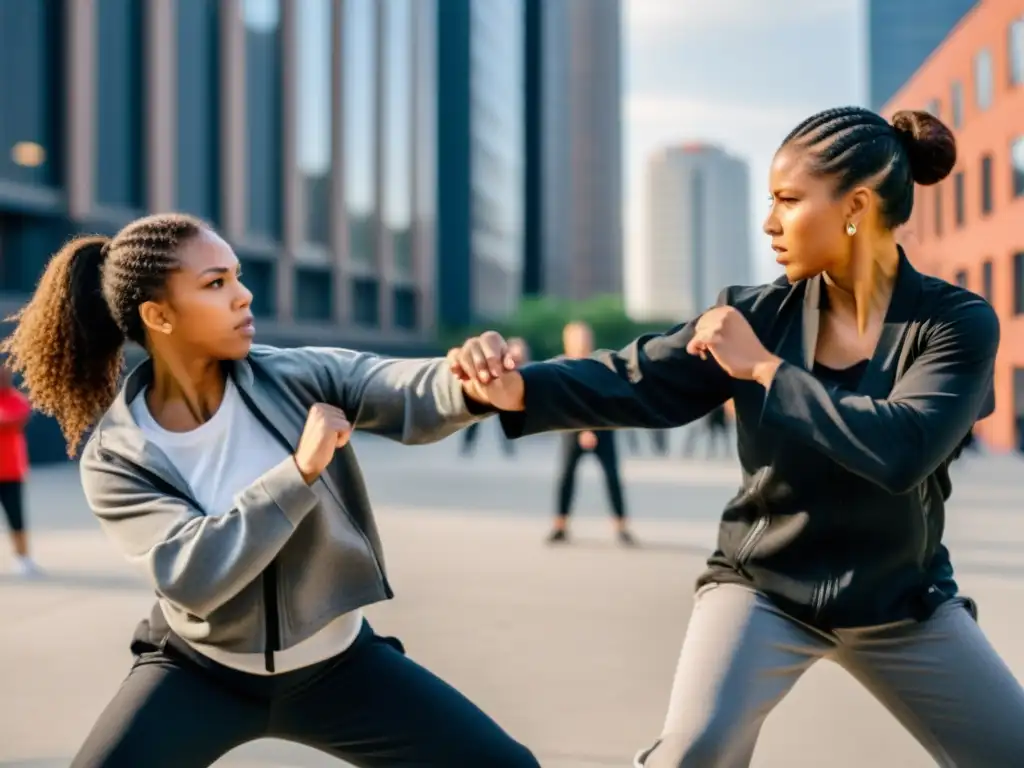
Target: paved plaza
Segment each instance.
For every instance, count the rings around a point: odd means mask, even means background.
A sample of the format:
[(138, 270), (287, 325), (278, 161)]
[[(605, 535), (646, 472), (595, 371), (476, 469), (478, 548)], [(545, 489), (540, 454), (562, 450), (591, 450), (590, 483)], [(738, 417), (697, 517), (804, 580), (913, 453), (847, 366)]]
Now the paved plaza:
[[(556, 444), (548, 437), (518, 442), (518, 456), (508, 461), (499, 453), (494, 425), (487, 424), (475, 457), (459, 459), (457, 438), (432, 447), (407, 448), (360, 436), (357, 443), (379, 518), (396, 599), (368, 611), (378, 631), (401, 636), (410, 655), (459, 687), (537, 754), (544, 768), (627, 768), (632, 754), (659, 732), (680, 642), (691, 606), (692, 585), (713, 542), (719, 510), (737, 486), (738, 470), (731, 461), (680, 460), (680, 435), (673, 435), (673, 457), (655, 459), (641, 434), (644, 454), (625, 461), (627, 497), (641, 547), (629, 551), (614, 544), (596, 463), (582, 468), (574, 544), (560, 549), (543, 545), (552, 503)], [(130, 634), (153, 600), (146, 586), (104, 539), (82, 500), (75, 467), (36, 470), (31, 483), (29, 509), (38, 559), (50, 578), (29, 584), (8, 576), (10, 555), (0, 543), (0, 767), (65, 768), (98, 713), (128, 671)], [(1018, 675), (1024, 678), (1024, 504), (1024, 460), (972, 457), (958, 465), (947, 536), (964, 590), (979, 600), (982, 626)], [(813, 668), (767, 722), (753, 765), (759, 768), (919, 768), (933, 764), (873, 699), (830, 663)], [(216, 765), (226, 768), (338, 766), (309, 749), (265, 740), (234, 751)]]

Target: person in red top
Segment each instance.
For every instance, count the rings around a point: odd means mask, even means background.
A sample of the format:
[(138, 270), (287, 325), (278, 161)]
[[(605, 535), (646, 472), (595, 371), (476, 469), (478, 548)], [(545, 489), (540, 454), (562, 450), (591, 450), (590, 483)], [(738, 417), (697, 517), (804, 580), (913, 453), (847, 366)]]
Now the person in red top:
[(10, 370), (0, 365), (0, 504), (6, 514), (16, 559), (16, 569), (21, 575), (28, 576), (38, 575), (39, 571), (29, 555), (27, 534), (23, 506), (23, 485), (28, 473), (28, 453), (24, 430), (25, 425), (31, 414), (31, 407), (27, 398), (13, 386)]

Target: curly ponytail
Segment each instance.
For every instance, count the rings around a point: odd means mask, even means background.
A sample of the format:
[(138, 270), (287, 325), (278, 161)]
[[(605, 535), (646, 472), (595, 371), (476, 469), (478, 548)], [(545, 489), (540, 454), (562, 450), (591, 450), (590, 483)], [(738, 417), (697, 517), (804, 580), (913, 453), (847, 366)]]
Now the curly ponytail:
[(113, 238), (95, 235), (74, 238), (52, 257), (30, 302), (11, 319), (17, 323), (14, 333), (0, 344), (0, 352), (8, 354), (7, 367), (21, 375), (33, 407), (57, 419), (67, 441), (69, 456), (74, 456), (85, 433), (93, 426), (115, 399), (123, 364), (123, 347), (127, 339), (145, 346), (145, 332), (137, 309), (143, 302), (159, 298), (169, 273), (177, 266), (176, 250), (205, 227), (198, 219), (178, 214), (150, 216), (130, 223)]

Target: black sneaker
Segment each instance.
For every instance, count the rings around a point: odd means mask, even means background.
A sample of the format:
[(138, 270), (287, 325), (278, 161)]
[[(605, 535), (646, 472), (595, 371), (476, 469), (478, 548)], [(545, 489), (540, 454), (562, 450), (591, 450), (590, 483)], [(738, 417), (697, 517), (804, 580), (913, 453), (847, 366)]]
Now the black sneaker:
[(568, 543), (568, 537), (565, 530), (555, 530), (547, 537), (547, 543), (551, 544), (562, 543)]
[(624, 530), (619, 532), (618, 537), (621, 544), (625, 546), (636, 546), (636, 542), (634, 538), (630, 532)]

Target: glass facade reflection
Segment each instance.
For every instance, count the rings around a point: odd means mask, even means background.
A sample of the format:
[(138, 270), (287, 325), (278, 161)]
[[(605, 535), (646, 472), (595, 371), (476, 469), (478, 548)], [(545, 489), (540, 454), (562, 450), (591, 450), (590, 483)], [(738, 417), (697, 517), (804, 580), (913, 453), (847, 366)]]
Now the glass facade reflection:
[(96, 5), (97, 85), (97, 120), (95, 166), (95, 193), (97, 202), (104, 207), (133, 210), (144, 208), (145, 203), (144, 100), (144, 77), (146, 69), (144, 57), (144, 7), (135, 0), (99, 0)]
[(471, 4), (470, 25), (470, 93), (471, 243), (473, 262), (472, 292), (474, 315), (484, 318), (500, 318), (515, 311), (521, 291), (523, 260), (524, 107), (524, 34), (525, 12), (522, 0), (479, 0)]
[(272, 241), (280, 241), (282, 233), (282, 104), (281, 71), (282, 63), (281, 0), (242, 0), (242, 13), (245, 32), (246, 173), (246, 199), (247, 234)]
[(385, 142), (382, 217), (387, 233), (390, 238), (394, 271), (399, 278), (409, 279), (413, 274), (412, 212), (413, 194), (412, 151), (413, 133), (412, 112), (413, 104), (412, 71), (413, 41), (413, 0), (388, 0), (385, 6), (386, 35), (384, 129), (383, 138)]
[(297, 60), (297, 111), (296, 151), (305, 210), (302, 235), (305, 242), (328, 248), (330, 241), (330, 195), (332, 160), (332, 92), (333, 88), (332, 65), (332, 0), (303, 0), (296, 5), (298, 39)]
[(209, 75), (218, 71), (221, 48), (220, 43), (219, 5), (205, 0), (179, 0), (176, 4), (176, 83), (177, 117), (176, 208), (214, 222), (218, 222), (220, 206), (220, 116), (221, 106), (219, 78)]
[(0, 87), (0, 180), (57, 187), (62, 181), (62, 117), (63, 49), (62, 2), (58, 0), (35, 0), (31, 2), (7, 2), (0, 2), (0, 70), (4, 74)]
[(375, 211), (376, 181), (375, 155), (378, 132), (376, 124), (376, 78), (377, 4), (375, 0), (346, 0), (344, 5), (343, 32), (343, 110), (345, 149), (345, 205), (348, 216), (350, 258), (355, 264), (372, 265), (376, 258)]

